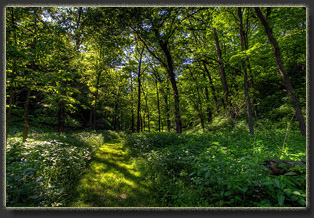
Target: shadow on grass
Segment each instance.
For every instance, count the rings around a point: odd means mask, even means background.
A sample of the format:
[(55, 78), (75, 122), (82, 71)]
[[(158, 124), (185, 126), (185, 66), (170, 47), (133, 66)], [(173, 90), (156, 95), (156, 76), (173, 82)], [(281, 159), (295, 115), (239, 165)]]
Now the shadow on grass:
[(95, 154), (89, 169), (79, 183), (79, 184), (74, 192), (75, 199), (67, 206), (76, 207), (148, 207), (156, 205), (154, 200), (150, 192), (150, 183), (143, 178), (140, 171), (137, 170), (129, 155), (128, 150), (123, 147), (121, 140), (112, 140), (102, 146), (101, 146)]

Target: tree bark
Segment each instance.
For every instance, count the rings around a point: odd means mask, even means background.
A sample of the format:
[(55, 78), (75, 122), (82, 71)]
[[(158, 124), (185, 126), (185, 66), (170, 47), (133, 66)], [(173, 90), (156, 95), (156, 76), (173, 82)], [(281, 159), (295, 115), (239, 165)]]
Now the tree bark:
[(134, 103), (133, 90), (133, 79), (131, 75), (131, 105), (132, 103), (131, 108), (131, 131), (133, 134), (135, 130), (134, 119), (135, 121), (134, 110), (134, 105), (133, 101)]
[[(207, 120), (209, 124), (212, 120), (212, 114), (211, 110), (209, 106), (210, 99), (209, 96), (209, 92), (207, 87), (205, 87), (205, 96), (206, 100), (207, 114)], [(203, 76), (205, 80), (206, 78), (205, 74), (204, 73)]]
[[(9, 96), (10, 94), (9, 102), (9, 106), (6, 119), (6, 142), (7, 144), (9, 129), (10, 131), (10, 125), (12, 109), (13, 101), (15, 93), (14, 90), (14, 86), (16, 70), (16, 64), (15, 57), (13, 63), (13, 68), (10, 81), (10, 87)], [(11, 23), (13, 28), (14, 46), (17, 46), (16, 28), (14, 16), (14, 9), (15, 8), (11, 7)]]
[(161, 114), (160, 107), (159, 94), (158, 81), (156, 77), (156, 89), (157, 101), (158, 117), (158, 130), (160, 133), (161, 129)]
[(299, 128), (301, 132), (302, 136), (306, 137), (306, 128), (304, 120), (300, 107), (299, 102), (293, 88), (290, 80), (287, 73), (284, 68), (283, 65), (281, 58), (280, 49), (277, 42), (272, 33), (272, 29), (269, 27), (268, 23), (265, 18), (260, 9), (261, 8), (254, 8), (255, 11), (260, 20), (264, 27), (269, 40), (272, 44), (274, 49), (274, 54), (276, 63), (278, 67), (280, 73), (283, 78), (287, 91), (289, 94), (291, 98), (291, 100), (294, 106), (295, 112), (296, 117), (299, 123)]
[[(245, 63), (245, 59), (242, 59), (242, 64), (244, 80), (244, 89), (247, 107), (248, 115), (249, 130), (249, 134), (254, 134), (253, 122), (252, 113), (251, 103), (248, 89), (247, 72), (246, 64)], [(242, 19), (242, 12), (241, 7), (238, 7), (239, 25), (240, 36), (241, 46), (241, 50), (244, 51), (246, 50), (245, 45), (244, 35)]]
[[(166, 88), (165, 86), (166, 91), (165, 93), (164, 89), (162, 93), (164, 98), (165, 103), (166, 117), (167, 127), (167, 131), (170, 132), (171, 130), (170, 112), (168, 99), (168, 94), (170, 91), (168, 85), (169, 84), (166, 84)], [(167, 83), (169, 82), (165, 82)]]
[(232, 104), (229, 98), (229, 93), (228, 86), (225, 74), (222, 57), (221, 50), (219, 44), (219, 40), (216, 29), (214, 28), (212, 28), (213, 33), (216, 47), (216, 50), (218, 58), (218, 63), (220, 71), (220, 75), (223, 88), (224, 92), (224, 96), (229, 108), (228, 109), (231, 118), (235, 118), (235, 113), (234, 113)]
[(140, 57), (138, 67), (138, 73), (137, 77), (138, 85), (138, 97), (137, 114), (137, 131), (139, 134), (140, 130), (141, 123), (140, 118), (141, 102), (141, 69), (142, 61), (142, 57), (144, 50), (144, 46), (140, 52)]
[(29, 104), (31, 91), (28, 87), (27, 91), (26, 98), (24, 106), (24, 127), (23, 138), (23, 142), (25, 142), (26, 141), (28, 137), (29, 125)]
[(62, 99), (59, 103), (58, 118), (58, 132), (62, 132), (64, 131), (65, 115), (65, 104), (63, 100)]
[(197, 102), (194, 102), (193, 98), (192, 100), (194, 103), (196, 111), (197, 109), (198, 115), (200, 119), (201, 126), (204, 131), (205, 128), (203, 114), (202, 104), (201, 99), (199, 88), (199, 83), (198, 85), (197, 79), (198, 78), (194, 77), (193, 72), (189, 68), (191, 76), (196, 86), (197, 98)]
[(94, 95), (94, 101), (95, 101), (93, 109), (93, 129), (96, 129), (96, 112), (97, 104), (99, 89), (99, 85), (101, 76), (101, 72), (102, 72), (100, 69), (97, 75), (96, 84), (96, 91)]
[(174, 111), (176, 127), (176, 132), (179, 134), (183, 133), (182, 132), (182, 127), (180, 111), (180, 104), (179, 95), (177, 87), (177, 83), (176, 83), (174, 71), (173, 67), (173, 63), (170, 51), (169, 51), (167, 43), (160, 42), (160, 45), (166, 57), (167, 61), (167, 70), (170, 81), (172, 86), (174, 98)]
[(148, 101), (147, 96), (144, 91), (143, 87), (142, 86), (142, 90), (145, 102), (147, 117), (147, 122), (148, 132), (150, 132), (150, 113), (148, 105)]
[(203, 61), (203, 66), (207, 75), (209, 82), (211, 90), (213, 95), (214, 101), (216, 108), (216, 109), (219, 114), (220, 111), (217, 98), (216, 95), (216, 93), (215, 88), (213, 84), (212, 79), (209, 72), (207, 67), (205, 61)]
[[(23, 142), (25, 142), (26, 141), (28, 137), (29, 125), (29, 105), (31, 90), (28, 86), (27, 89), (26, 87), (27, 91), (24, 107), (24, 125), (23, 138)], [(30, 47), (31, 47), (32, 53), (33, 51), (34, 58), (31, 63), (31, 68), (33, 72), (36, 71), (36, 64), (34, 60), (36, 57), (36, 45), (37, 41), (36, 37), (34, 37), (33, 41)], [(38, 34), (37, 33), (37, 21), (36, 10), (33, 12), (35, 13), (34, 20), (34, 35)]]

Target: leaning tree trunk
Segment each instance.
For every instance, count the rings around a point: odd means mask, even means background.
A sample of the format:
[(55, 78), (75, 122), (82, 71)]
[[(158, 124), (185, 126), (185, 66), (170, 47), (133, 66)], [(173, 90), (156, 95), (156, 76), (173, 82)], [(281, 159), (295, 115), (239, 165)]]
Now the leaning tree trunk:
[(167, 61), (167, 68), (168, 76), (169, 76), (173, 91), (174, 99), (174, 111), (176, 127), (176, 132), (179, 134), (183, 133), (182, 132), (182, 127), (180, 111), (180, 107), (179, 93), (177, 87), (177, 83), (175, 79), (175, 76), (173, 67), (173, 63), (172, 59), (171, 54), (168, 48), (167, 43), (160, 43), (162, 49), (166, 57)]
[(289, 94), (294, 105), (295, 113), (297, 119), (299, 123), (299, 126), (302, 136), (306, 137), (306, 128), (304, 120), (300, 107), (299, 102), (293, 88), (290, 80), (283, 66), (283, 64), (281, 58), (280, 50), (277, 42), (272, 33), (272, 29), (269, 27), (268, 23), (265, 18), (260, 9), (261, 8), (254, 8), (254, 9), (256, 13), (263, 25), (270, 42), (272, 43), (274, 50), (274, 54), (277, 66), (283, 78), (287, 91)]
[(228, 108), (231, 118), (235, 118), (235, 114), (233, 111), (233, 109), (231, 101), (229, 98), (229, 93), (228, 86), (225, 73), (223, 64), (222, 59), (221, 49), (220, 49), (218, 36), (215, 28), (212, 28), (213, 33), (215, 42), (217, 55), (218, 59), (218, 61), (220, 72), (221, 80), (224, 92), (224, 96), (229, 108)]
[[(242, 64), (244, 80), (244, 89), (247, 107), (248, 115), (249, 130), (249, 134), (254, 134), (253, 121), (252, 114), (252, 110), (250, 98), (248, 88), (247, 74), (247, 70), (245, 62), (245, 59), (242, 59)], [(241, 50), (243, 51), (245, 50), (244, 35), (242, 20), (242, 14), (241, 7), (238, 8), (239, 24), (240, 37), (241, 45)]]

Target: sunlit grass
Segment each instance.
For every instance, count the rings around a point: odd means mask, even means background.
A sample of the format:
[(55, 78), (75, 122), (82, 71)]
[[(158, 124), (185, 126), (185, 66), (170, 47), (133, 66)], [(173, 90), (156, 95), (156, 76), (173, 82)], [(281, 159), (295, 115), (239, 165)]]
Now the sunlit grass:
[(135, 166), (135, 162), (130, 157), (129, 150), (123, 147), (121, 140), (114, 140), (101, 146), (95, 154), (89, 169), (81, 180), (75, 191), (77, 196), (75, 201), (74, 201), (68, 206), (81, 207), (121, 207), (125, 206), (130, 207), (141, 207), (154, 206), (154, 200), (150, 198), (150, 184), (144, 181), (140, 171)]

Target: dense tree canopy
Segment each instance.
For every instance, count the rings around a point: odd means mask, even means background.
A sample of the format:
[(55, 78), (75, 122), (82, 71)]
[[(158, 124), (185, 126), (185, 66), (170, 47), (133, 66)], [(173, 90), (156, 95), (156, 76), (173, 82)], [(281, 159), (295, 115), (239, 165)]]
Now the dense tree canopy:
[(306, 11), (304, 7), (34, 7), (6, 7), (6, 201), (8, 206), (49, 206), (118, 207), (123, 206), (156, 207), (236, 207), (240, 206), (253, 207), (306, 207), (306, 112)]
[(118, 129), (130, 131), (158, 131), (175, 129), (177, 133), (199, 124), (204, 129), (207, 123), (211, 122), (213, 116), (231, 116), (234, 120), (248, 115), (248, 127), (252, 135), (254, 131), (254, 120), (274, 116), (277, 120), (295, 113), (302, 135), (305, 135), (304, 116), (305, 112), (306, 32), (306, 9), (301, 7), (238, 8), (226, 7), (137, 7), (133, 8), (89, 7), (31, 7), (23, 8), (9, 6), (6, 10), (7, 35), (6, 39), (7, 59), (6, 63), (7, 81), (7, 129), (9, 131), (12, 113), (24, 121), (24, 138), (26, 140), (30, 123), (39, 122), (54, 126), (61, 132), (66, 128)]

